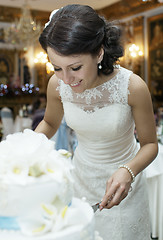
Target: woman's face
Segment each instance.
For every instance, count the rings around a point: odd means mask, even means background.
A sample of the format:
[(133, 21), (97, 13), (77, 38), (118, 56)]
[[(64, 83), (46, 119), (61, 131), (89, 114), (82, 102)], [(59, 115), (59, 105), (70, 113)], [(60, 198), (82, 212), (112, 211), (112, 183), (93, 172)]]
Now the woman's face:
[(62, 80), (71, 87), (74, 92), (78, 93), (82, 93), (84, 90), (89, 89), (95, 87), (99, 84), (98, 68), (97, 67), (98, 63), (102, 61), (100, 52), (99, 55), (94, 57), (90, 54), (83, 54), (66, 56), (57, 54), (53, 49), (48, 47), (47, 51), (48, 53), (49, 58), (54, 67), (54, 70), (57, 77)]

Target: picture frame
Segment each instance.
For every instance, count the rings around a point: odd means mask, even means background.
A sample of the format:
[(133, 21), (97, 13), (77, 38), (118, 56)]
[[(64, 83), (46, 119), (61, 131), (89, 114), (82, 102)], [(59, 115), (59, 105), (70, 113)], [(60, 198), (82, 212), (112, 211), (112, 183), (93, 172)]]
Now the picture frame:
[(153, 16), (148, 18), (148, 67), (149, 87), (153, 100), (157, 101), (158, 102), (163, 102), (163, 14), (158, 14), (160, 15)]
[(5, 50), (0, 49), (0, 84), (8, 85), (10, 83), (10, 79), (12, 74), (14, 71), (14, 52), (12, 51)]

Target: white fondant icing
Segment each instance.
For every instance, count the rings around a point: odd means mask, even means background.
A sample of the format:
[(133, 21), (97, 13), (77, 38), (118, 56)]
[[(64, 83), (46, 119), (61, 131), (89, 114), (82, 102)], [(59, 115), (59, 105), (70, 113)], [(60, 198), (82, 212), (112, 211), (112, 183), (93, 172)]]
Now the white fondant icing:
[[(0, 142), (0, 153), (1, 157), (0, 162), (0, 216), (7, 217), (10, 222), (13, 218), (15, 224), (17, 223), (20, 228), (20, 231), (14, 231), (0, 230), (0, 237), (4, 240), (78, 240), (95, 240), (94, 231), (94, 214), (92, 209), (86, 201), (73, 198), (72, 186), (73, 182), (71, 175), (72, 164), (69, 153), (65, 150), (54, 151), (54, 144), (43, 135), (26, 129), (23, 133), (19, 133), (8, 135), (7, 140)], [(13, 227), (17, 230), (17, 225)]]
[[(13, 231), (9, 232), (5, 231), (0, 231), (0, 236), (1, 236), (3, 240), (37, 240), (89, 240), (96, 240), (94, 234), (94, 214), (92, 209), (89, 204), (79, 199), (73, 198), (72, 203), (72, 204), (69, 209), (69, 212), (67, 212), (67, 216), (65, 216), (63, 228), (58, 231), (59, 232), (52, 231), (40, 236), (34, 237), (36, 236), (27, 236), (22, 233), (23, 232), (17, 231)], [(71, 217), (71, 213), (73, 213), (74, 220), (72, 217)], [(34, 222), (30, 223), (33, 224)]]

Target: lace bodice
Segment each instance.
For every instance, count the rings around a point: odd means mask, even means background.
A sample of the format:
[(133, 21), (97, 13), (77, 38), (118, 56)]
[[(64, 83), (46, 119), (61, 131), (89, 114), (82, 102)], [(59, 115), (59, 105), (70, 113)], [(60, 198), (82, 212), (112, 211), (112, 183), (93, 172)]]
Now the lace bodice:
[(118, 103), (127, 105), (128, 101), (128, 96), (129, 92), (128, 88), (129, 82), (129, 76), (130, 76), (132, 72), (117, 65), (115, 68), (118, 68), (118, 72), (113, 78), (102, 84), (94, 88), (88, 89), (86, 90), (82, 93), (77, 93), (73, 92), (70, 86), (65, 84), (64, 84), (62, 80), (59, 80), (59, 83), (60, 87), (58, 87), (63, 102), (70, 101), (68, 102), (74, 103), (79, 107), (88, 113), (94, 112), (98, 109), (105, 107), (110, 104), (113, 103)]
[[(134, 127), (134, 123), (132, 115), (131, 108), (128, 104), (128, 97), (129, 91), (128, 89), (130, 76), (132, 72), (126, 69), (119, 66), (117, 74), (113, 78), (102, 84), (94, 88), (88, 89), (81, 93), (76, 93), (72, 91), (71, 87), (60, 80), (59, 83), (60, 84), (59, 89), (64, 109), (65, 119), (69, 127), (75, 130), (79, 141), (81, 137), (88, 138), (92, 141), (96, 141), (102, 138), (105, 139), (112, 140), (118, 138), (123, 139), (129, 128), (132, 136), (132, 130)], [(83, 144), (85, 141), (83, 138), (82, 140)]]

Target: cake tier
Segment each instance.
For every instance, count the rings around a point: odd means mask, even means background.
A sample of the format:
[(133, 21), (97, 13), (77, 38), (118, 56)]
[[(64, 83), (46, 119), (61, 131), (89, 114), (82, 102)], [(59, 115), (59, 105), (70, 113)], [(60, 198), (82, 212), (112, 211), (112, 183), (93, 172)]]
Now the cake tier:
[(50, 204), (54, 202), (56, 198), (58, 198), (62, 201), (64, 205), (68, 205), (71, 201), (72, 197), (72, 184), (64, 179), (63, 182), (58, 182), (47, 176), (42, 176), (38, 178), (33, 178), (30, 183), (26, 185), (10, 184), (0, 183), (0, 216), (6, 216), (15, 217), (24, 215), (28, 215), (30, 213), (35, 211), (39, 208), (41, 204)]
[(92, 209), (89, 204), (79, 199), (75, 198), (73, 198), (71, 205), (68, 209), (63, 219), (64, 223), (64, 227), (58, 231), (56, 233), (55, 231), (55, 227), (52, 231), (40, 236), (26, 236), (20, 231), (12, 231), (2, 230), (0, 231), (0, 235), (3, 240), (93, 240), (95, 239), (94, 230), (94, 214)]

